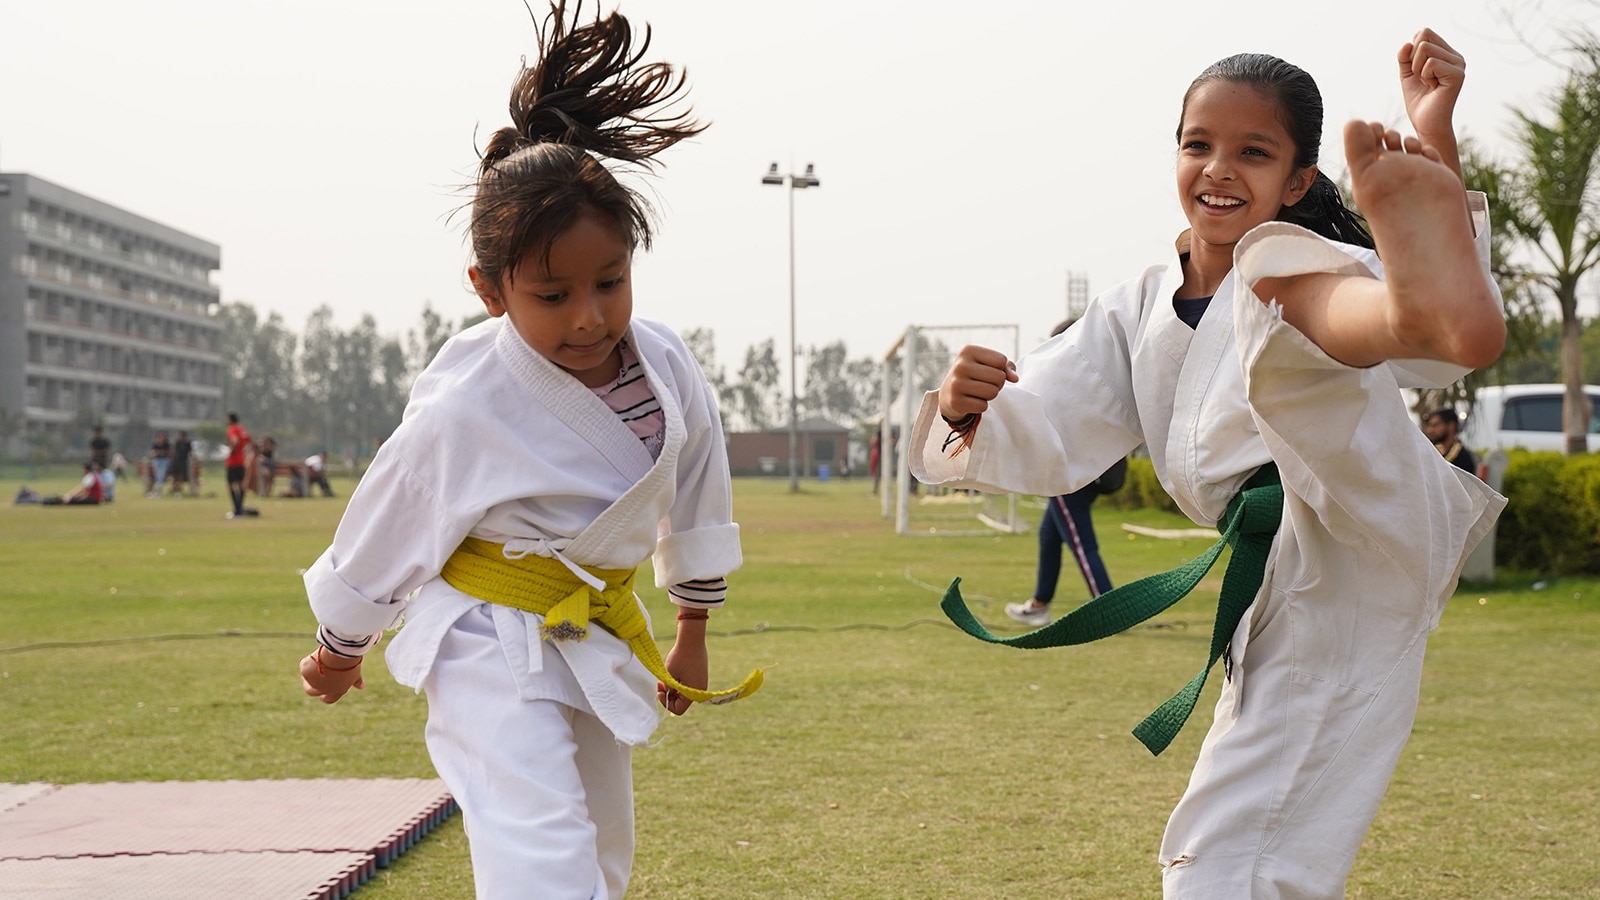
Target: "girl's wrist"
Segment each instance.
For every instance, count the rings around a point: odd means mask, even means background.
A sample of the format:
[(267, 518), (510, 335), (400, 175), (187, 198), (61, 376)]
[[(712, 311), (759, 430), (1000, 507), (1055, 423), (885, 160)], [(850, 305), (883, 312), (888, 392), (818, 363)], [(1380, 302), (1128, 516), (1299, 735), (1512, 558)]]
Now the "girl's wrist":
[[(360, 656), (350, 657), (330, 651), (319, 643), (312, 653), (311, 658), (317, 669), (319, 675), (325, 677), (331, 673), (349, 672), (360, 668), (364, 658)], [(324, 659), (325, 652), (329, 657)]]

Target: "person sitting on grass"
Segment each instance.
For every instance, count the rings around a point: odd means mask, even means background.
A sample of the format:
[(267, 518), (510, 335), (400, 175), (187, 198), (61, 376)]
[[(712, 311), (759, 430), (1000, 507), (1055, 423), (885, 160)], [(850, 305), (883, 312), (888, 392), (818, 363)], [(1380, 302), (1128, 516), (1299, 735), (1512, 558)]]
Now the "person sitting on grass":
[(94, 463), (84, 463), (83, 468), (83, 477), (76, 489), (58, 497), (46, 497), (40, 502), (44, 505), (100, 505), (103, 500), (103, 489), (101, 480)]

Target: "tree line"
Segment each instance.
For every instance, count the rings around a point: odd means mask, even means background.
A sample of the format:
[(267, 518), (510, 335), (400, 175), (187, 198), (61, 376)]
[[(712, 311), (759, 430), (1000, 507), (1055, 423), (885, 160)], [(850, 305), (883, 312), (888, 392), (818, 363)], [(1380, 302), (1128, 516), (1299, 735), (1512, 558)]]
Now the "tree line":
[[(366, 457), (399, 425), (412, 383), (450, 336), (483, 319), (482, 313), (452, 323), (427, 304), (418, 323), (402, 335), (382, 334), (370, 313), (346, 330), (336, 324), (329, 306), (316, 308), (297, 334), (276, 311), (263, 315), (247, 302), (233, 301), (222, 305), (223, 408), (238, 412), (255, 435), (271, 434), (279, 444), (293, 451), (323, 449), (340, 456)], [(758, 431), (788, 426), (788, 387), (773, 338), (748, 347), (739, 366), (731, 371), (718, 361), (715, 336), (710, 328), (687, 329), (682, 335), (717, 394), (725, 431)], [(849, 358), (843, 340), (805, 349), (801, 354), (804, 385), (797, 402), (800, 419), (821, 418), (850, 429), (880, 416), (882, 363), (870, 357)], [(196, 429), (207, 436), (220, 425)], [(925, 374), (924, 383), (943, 374)]]

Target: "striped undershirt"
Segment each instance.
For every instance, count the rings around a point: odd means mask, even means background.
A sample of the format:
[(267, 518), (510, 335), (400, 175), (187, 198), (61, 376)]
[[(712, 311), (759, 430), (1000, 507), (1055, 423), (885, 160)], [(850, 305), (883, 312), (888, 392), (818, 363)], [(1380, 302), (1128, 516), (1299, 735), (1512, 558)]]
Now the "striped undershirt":
[[(621, 367), (617, 377), (611, 384), (591, 389), (630, 429), (641, 440), (653, 459), (658, 459), (664, 442), (665, 418), (658, 400), (651, 391), (640, 360), (625, 339), (619, 343)], [(704, 609), (720, 607), (725, 600), (727, 589), (725, 577), (682, 582), (669, 588), (669, 593), (674, 603), (684, 607)]]

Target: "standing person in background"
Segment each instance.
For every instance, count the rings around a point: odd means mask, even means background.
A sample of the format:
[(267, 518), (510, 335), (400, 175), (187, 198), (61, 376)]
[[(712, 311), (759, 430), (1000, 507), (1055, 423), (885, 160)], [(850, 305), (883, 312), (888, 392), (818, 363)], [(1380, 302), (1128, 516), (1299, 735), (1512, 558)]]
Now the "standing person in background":
[[(634, 250), (648, 247), (653, 229), (645, 199), (619, 181), (611, 166), (650, 165), (656, 154), (704, 130), (679, 101), (684, 76), (666, 63), (643, 63), (628, 20), (616, 12), (583, 23), (559, 1), (539, 32), (539, 59), (521, 70), (511, 92), (511, 126), (494, 131), (483, 151), (470, 217), (470, 279), (491, 318), (450, 338), (416, 380), (402, 423), (381, 448), (355, 490), (330, 547), (304, 574), (319, 643), (299, 666), (304, 691), (330, 704), (362, 684), (362, 658), (403, 615), (406, 621), (385, 657), (398, 681), (427, 693), (429, 754), (465, 817), (478, 898), (622, 898), (630, 877), (634, 844), (631, 754), (657, 730), (661, 707), (681, 716), (696, 702), (729, 702), (759, 687), (760, 670), (731, 690), (708, 692), (707, 619), (726, 601), (727, 576), (742, 560), (716, 395), (683, 340), (665, 324), (634, 316)], [(677, 636), (663, 661), (633, 584), (646, 559), (677, 612)]]
[(92, 428), (92, 436), (89, 443), (90, 463), (97, 463), (105, 468), (110, 468), (111, 441), (104, 436), (102, 427), (97, 425)]
[(256, 473), (255, 490), (258, 496), (265, 498), (272, 495), (275, 479), (276, 459), (275, 461), (276, 444), (275, 439), (269, 435), (263, 437), (257, 444), (257, 452), (255, 464)]
[(871, 493), (877, 496), (880, 486), (880, 473), (882, 446), (882, 437), (883, 429), (881, 424), (871, 437), (869, 449), (869, 473), (872, 483)]
[[(1011, 619), (1033, 627), (1043, 626), (1051, 620), (1050, 606), (1059, 582), (1063, 545), (1069, 546), (1074, 561), (1085, 580), (1091, 600), (1112, 589), (1112, 584), (1100, 554), (1091, 514), (1092, 504), (1099, 495), (1119, 490), (1126, 478), (1126, 458), (1119, 460), (1094, 482), (1078, 491), (1050, 498), (1038, 528), (1039, 551), (1034, 592), (1027, 602), (1006, 604), (1005, 611)], [(1052, 329), (1051, 338), (1061, 334), (1077, 320), (1068, 318)]]
[[(167, 481), (171, 483), (173, 495), (182, 496), (185, 485), (190, 483), (192, 444), (185, 430), (178, 430), (171, 449), (171, 459), (167, 474)], [(167, 486), (163, 483), (157, 490), (165, 491)]]
[(259, 514), (253, 509), (247, 509), (244, 505), (247, 472), (246, 461), (247, 449), (251, 444), (251, 437), (240, 421), (237, 413), (230, 411), (227, 415), (228, 426), (227, 433), (228, 452), (225, 463), (228, 488), (233, 508), (227, 517), (232, 518)]
[(1477, 475), (1477, 462), (1473, 452), (1458, 439), (1460, 419), (1455, 409), (1446, 407), (1435, 410), (1424, 417), (1422, 430), (1446, 460), (1467, 472)]
[(171, 444), (165, 431), (158, 431), (153, 439), (149, 454), (150, 476), (146, 490), (146, 497), (159, 497), (164, 488), (169, 468), (172, 449)]

